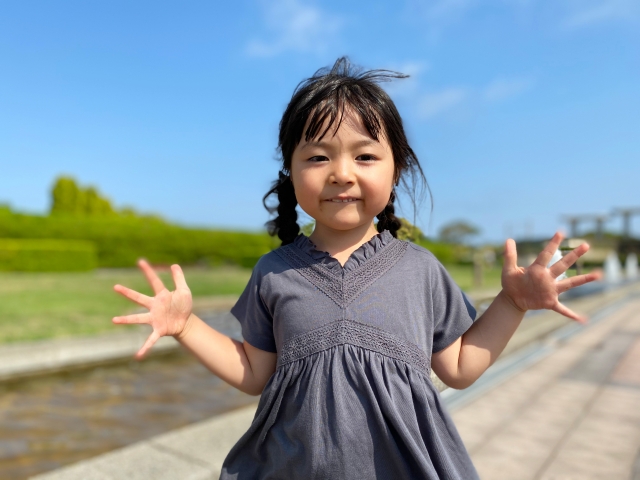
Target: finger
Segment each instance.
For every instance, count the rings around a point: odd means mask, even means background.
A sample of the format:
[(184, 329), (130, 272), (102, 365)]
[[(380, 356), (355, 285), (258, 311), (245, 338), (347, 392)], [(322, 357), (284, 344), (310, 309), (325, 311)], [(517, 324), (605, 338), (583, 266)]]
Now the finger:
[(150, 309), (152, 304), (153, 300), (152, 298), (128, 288), (121, 285), (115, 285), (114, 290), (118, 293), (140, 305), (146, 308)]
[(124, 324), (140, 324), (149, 323), (150, 319), (150, 315), (147, 313), (142, 314), (134, 314), (126, 316), (117, 316), (112, 319), (113, 323)]
[(517, 268), (517, 250), (515, 241), (512, 239), (507, 239), (505, 244), (504, 259), (504, 268), (507, 270), (512, 270)]
[(141, 259), (137, 262), (139, 267), (143, 272), (147, 280), (155, 294), (157, 294), (166, 288), (165, 287), (162, 281), (146, 260)]
[(150, 335), (141, 348), (136, 354), (135, 357), (137, 359), (142, 359), (144, 356), (151, 348), (157, 341), (161, 336), (154, 330)]
[(558, 302), (555, 307), (551, 309), (562, 315), (572, 319), (578, 322), (583, 324), (587, 323), (587, 318), (574, 312), (570, 309), (564, 305)]
[(601, 272), (593, 272), (588, 274), (571, 277), (557, 282), (557, 292), (562, 293), (571, 289), (579, 286), (599, 279), (602, 277)]
[(174, 283), (176, 289), (189, 289), (185, 279), (184, 274), (180, 266), (176, 264), (171, 266), (171, 270)]
[(552, 265), (549, 269), (554, 278), (557, 277), (563, 273), (570, 267), (585, 253), (589, 250), (590, 246), (584, 243), (574, 249), (566, 255), (560, 260)]
[(536, 259), (534, 263), (542, 266), (546, 268), (546, 267), (554, 254), (557, 250), (564, 237), (561, 232), (556, 232), (555, 234)]

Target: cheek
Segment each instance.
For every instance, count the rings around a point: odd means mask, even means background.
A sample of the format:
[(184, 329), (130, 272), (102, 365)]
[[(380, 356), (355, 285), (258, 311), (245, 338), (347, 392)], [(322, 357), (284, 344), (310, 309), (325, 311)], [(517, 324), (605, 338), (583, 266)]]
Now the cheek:
[(303, 207), (307, 205), (311, 206), (317, 202), (317, 199), (322, 189), (322, 185), (318, 186), (314, 180), (313, 176), (302, 173), (299, 173), (292, 177), (297, 201)]
[(375, 214), (382, 212), (388, 204), (390, 198), (391, 190), (387, 188), (383, 188), (378, 190), (379, 194), (376, 199), (377, 200), (374, 205), (372, 205), (373, 210), (375, 210)]
[(368, 192), (372, 201), (370, 206), (374, 209), (380, 209), (377, 211), (382, 211), (388, 203), (394, 186), (393, 179), (393, 170), (380, 172), (368, 182)]

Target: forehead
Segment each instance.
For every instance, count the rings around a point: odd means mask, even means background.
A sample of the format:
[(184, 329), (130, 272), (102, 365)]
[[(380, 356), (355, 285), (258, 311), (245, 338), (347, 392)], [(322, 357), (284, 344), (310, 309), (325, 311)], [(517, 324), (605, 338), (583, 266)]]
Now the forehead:
[(360, 115), (351, 108), (345, 107), (344, 111), (338, 116), (334, 118), (326, 117), (321, 124), (318, 121), (317, 114), (313, 113), (308, 118), (299, 143), (297, 148), (302, 148), (306, 146), (330, 143), (337, 141), (352, 141), (364, 145), (373, 145), (377, 144), (383, 147), (387, 147), (388, 143), (384, 134), (380, 132), (376, 135), (372, 132), (368, 130)]

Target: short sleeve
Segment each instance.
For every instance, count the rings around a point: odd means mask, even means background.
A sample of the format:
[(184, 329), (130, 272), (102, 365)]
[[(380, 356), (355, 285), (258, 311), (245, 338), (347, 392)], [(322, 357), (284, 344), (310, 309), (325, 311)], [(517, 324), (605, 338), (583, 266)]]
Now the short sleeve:
[(255, 347), (262, 350), (275, 353), (277, 352), (273, 330), (273, 320), (271, 315), (266, 307), (261, 294), (261, 285), (263, 277), (258, 263), (254, 269), (248, 283), (236, 304), (232, 307), (231, 312), (239, 321), (241, 325), (243, 338), (250, 344)]
[(431, 282), (434, 317), (434, 331), (432, 353), (437, 352), (447, 347), (468, 330), (475, 320), (476, 311), (469, 299), (453, 280), (443, 266), (438, 262)]

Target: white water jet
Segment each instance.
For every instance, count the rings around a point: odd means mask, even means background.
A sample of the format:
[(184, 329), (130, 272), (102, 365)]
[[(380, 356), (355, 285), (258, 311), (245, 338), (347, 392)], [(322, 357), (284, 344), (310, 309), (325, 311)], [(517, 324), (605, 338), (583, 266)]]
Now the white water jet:
[(622, 270), (620, 262), (617, 253), (612, 251), (608, 255), (605, 261), (604, 266), (604, 279), (606, 283), (611, 284), (616, 284), (622, 282)]
[[(547, 266), (547, 268), (549, 268), (554, 264), (560, 260), (561, 260), (563, 256), (560, 250), (558, 249), (553, 255)], [(565, 272), (561, 274), (556, 278), (556, 282), (564, 279), (567, 278), (566, 272)]]
[(636, 253), (631, 253), (627, 255), (625, 264), (626, 278), (632, 281), (638, 279), (638, 259)]

